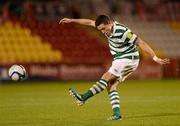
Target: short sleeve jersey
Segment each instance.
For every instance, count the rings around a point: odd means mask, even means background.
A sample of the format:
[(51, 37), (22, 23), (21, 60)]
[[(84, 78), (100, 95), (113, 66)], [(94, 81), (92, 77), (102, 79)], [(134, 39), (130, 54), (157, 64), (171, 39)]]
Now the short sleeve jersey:
[(113, 30), (112, 34), (108, 37), (108, 42), (110, 50), (111, 53), (115, 61), (115, 59), (120, 59), (130, 56), (139, 56), (139, 53), (137, 47), (135, 43), (137, 39), (137, 35), (132, 32), (129, 28), (124, 25), (119, 23), (115, 21), (113, 24)]

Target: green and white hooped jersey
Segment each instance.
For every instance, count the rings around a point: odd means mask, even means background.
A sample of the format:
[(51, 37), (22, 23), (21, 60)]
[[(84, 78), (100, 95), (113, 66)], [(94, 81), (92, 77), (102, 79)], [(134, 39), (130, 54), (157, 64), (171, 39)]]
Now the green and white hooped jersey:
[(132, 55), (134, 58), (135, 59), (139, 59), (139, 53), (137, 47), (135, 43), (137, 39), (137, 35), (133, 33), (130, 29), (123, 25), (115, 21), (113, 25), (113, 33), (108, 38), (109, 45), (110, 51), (115, 61), (115, 59), (120, 59), (125, 58), (132, 59)]

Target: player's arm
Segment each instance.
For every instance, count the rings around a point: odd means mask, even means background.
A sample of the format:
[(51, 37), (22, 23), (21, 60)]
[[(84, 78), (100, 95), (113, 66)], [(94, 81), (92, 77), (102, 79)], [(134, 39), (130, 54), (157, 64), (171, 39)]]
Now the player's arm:
[(144, 51), (151, 56), (154, 61), (162, 65), (162, 64), (166, 64), (170, 63), (169, 59), (165, 58), (165, 59), (158, 58), (152, 48), (144, 41), (140, 38), (138, 38), (137, 43), (138, 46)]
[(64, 23), (75, 23), (79, 24), (84, 25), (95, 27), (95, 21), (90, 19), (72, 19), (68, 18), (64, 18), (60, 20), (59, 23), (59, 24)]

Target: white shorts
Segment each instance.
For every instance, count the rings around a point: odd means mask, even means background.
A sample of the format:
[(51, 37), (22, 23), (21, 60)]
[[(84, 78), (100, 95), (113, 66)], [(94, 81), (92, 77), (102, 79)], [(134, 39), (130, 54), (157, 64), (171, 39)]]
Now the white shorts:
[(136, 70), (139, 64), (139, 59), (134, 60), (130, 59), (117, 59), (113, 61), (112, 64), (112, 65), (108, 71), (109, 72), (114, 75), (118, 77), (120, 78), (118, 80), (122, 82), (123, 81), (132, 73)]

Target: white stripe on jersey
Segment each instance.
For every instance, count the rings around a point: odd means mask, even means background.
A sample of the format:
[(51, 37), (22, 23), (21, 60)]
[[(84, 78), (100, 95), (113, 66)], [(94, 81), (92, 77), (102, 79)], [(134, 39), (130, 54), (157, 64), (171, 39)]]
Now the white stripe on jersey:
[(122, 52), (126, 51), (129, 47), (130, 46), (126, 46), (122, 48), (116, 48), (112, 46), (109, 44), (109, 47), (113, 50), (117, 52)]
[(133, 34), (132, 38), (130, 39), (129, 43), (133, 43), (134, 41), (137, 37), (137, 35)]
[(117, 24), (116, 29), (121, 29), (125, 31), (127, 29), (125, 27), (118, 25)]

